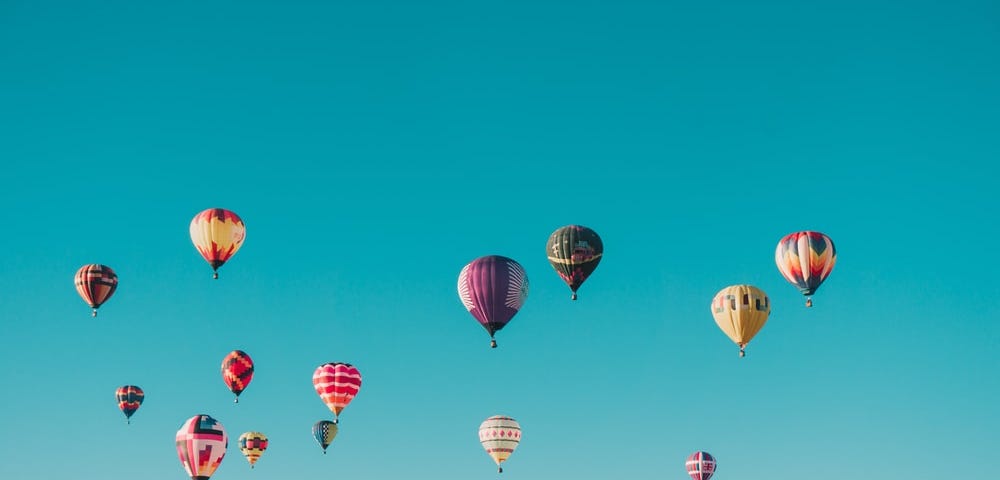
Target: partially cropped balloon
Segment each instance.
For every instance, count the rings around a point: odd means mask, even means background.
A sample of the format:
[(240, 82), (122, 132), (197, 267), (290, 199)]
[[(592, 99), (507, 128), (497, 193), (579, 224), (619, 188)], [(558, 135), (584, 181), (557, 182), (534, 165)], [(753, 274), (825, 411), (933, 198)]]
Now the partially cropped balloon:
[(579, 225), (570, 225), (559, 228), (551, 234), (547, 244), (547, 256), (550, 263), (561, 278), (570, 288), (572, 292), (571, 299), (576, 300), (578, 289), (597, 267), (603, 256), (603, 242), (596, 232), (587, 227)]
[(238, 440), (239, 449), (246, 458), (252, 469), (268, 446), (268, 440), (264, 433), (252, 431), (243, 433)]
[(223, 359), (221, 367), (221, 373), (225, 384), (236, 396), (234, 402), (238, 402), (239, 396), (247, 387), (253, 378), (254, 370), (254, 364), (250, 356), (241, 350), (233, 350)]
[(788, 234), (780, 240), (776, 248), (775, 261), (778, 268), (783, 277), (807, 297), (806, 306), (811, 308), (812, 304), (811, 297), (830, 274), (836, 262), (836, 249), (831, 239), (823, 233), (812, 231), (802, 231)]
[(233, 212), (222, 208), (210, 208), (199, 213), (192, 220), (189, 227), (191, 239), (195, 247), (212, 268), (214, 273), (213, 277), (218, 278), (217, 270), (239, 250), (245, 239), (245, 226), (241, 218)]
[(348, 404), (355, 398), (361, 387), (361, 375), (358, 369), (350, 364), (335, 362), (321, 365), (314, 371), (313, 378), (314, 388), (321, 399), (335, 415), (334, 423), (339, 423), (339, 415)]
[(112, 296), (116, 290), (118, 283), (118, 278), (115, 272), (109, 266), (98, 264), (88, 264), (78, 269), (74, 277), (74, 282), (77, 292), (81, 297), (92, 309), (92, 316), (96, 317), (98, 308)]
[(140, 407), (144, 399), (144, 392), (140, 387), (132, 385), (125, 385), (116, 389), (115, 395), (119, 408), (126, 417), (128, 423), (130, 423), (130, 418)]
[(183, 467), (192, 480), (207, 480), (214, 473), (221, 463), (225, 455), (228, 444), (228, 437), (222, 424), (210, 416), (202, 414), (191, 417), (186, 421), (176, 433), (175, 441), (178, 455)]
[(491, 347), (496, 347), (495, 333), (504, 327), (521, 308), (528, 294), (528, 279), (522, 266), (511, 258), (495, 255), (479, 257), (465, 266), (461, 271), (458, 278), (458, 294), (464, 306), (487, 331), (491, 338)]
[(689, 456), (686, 461), (686, 469), (690, 477), (694, 480), (709, 480), (716, 470), (716, 461), (708, 452), (698, 451)]
[(518, 446), (521, 439), (521, 427), (513, 418), (501, 415), (490, 417), (481, 423), (479, 430), (479, 439), (483, 447), (491, 458), (495, 461), (499, 473), (503, 473), (502, 463), (506, 461)]
[(761, 289), (750, 285), (733, 285), (720, 290), (712, 300), (711, 309), (712, 314), (719, 328), (735, 343), (740, 347), (740, 357), (745, 356), (745, 347), (764, 325), (768, 318), (770, 311), (769, 299)]
[(317, 421), (313, 426), (312, 431), (314, 437), (323, 450), (325, 455), (327, 448), (337, 435), (338, 431), (338, 427), (336, 423), (326, 420)]

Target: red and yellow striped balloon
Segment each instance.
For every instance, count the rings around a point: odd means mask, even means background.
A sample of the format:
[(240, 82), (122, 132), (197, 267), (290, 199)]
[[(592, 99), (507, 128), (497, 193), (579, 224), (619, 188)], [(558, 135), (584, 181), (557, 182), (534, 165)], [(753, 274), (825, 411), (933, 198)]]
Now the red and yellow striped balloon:
[(268, 447), (268, 439), (263, 433), (251, 431), (243, 433), (238, 439), (238, 445), (241, 452), (247, 459), (252, 469), (260, 457)]
[(89, 264), (79, 268), (75, 275), (74, 281), (77, 292), (92, 309), (92, 316), (96, 317), (98, 308), (111, 297), (116, 290), (118, 282), (117, 274), (109, 266), (98, 264)]
[(245, 226), (240, 217), (233, 212), (222, 208), (211, 208), (201, 212), (194, 217), (190, 224), (190, 233), (191, 239), (198, 251), (213, 268), (214, 278), (218, 278), (217, 270), (237, 252), (245, 240)]
[(321, 365), (314, 371), (313, 380), (314, 387), (322, 400), (335, 415), (335, 423), (339, 421), (339, 414), (355, 397), (360, 389), (361, 383), (361, 375), (357, 368), (347, 363), (334, 362)]

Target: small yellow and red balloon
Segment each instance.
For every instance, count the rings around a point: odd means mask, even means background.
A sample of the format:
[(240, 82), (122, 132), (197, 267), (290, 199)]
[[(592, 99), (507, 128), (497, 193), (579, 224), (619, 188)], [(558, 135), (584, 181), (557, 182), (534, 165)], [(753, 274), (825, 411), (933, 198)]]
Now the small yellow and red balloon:
[(241, 218), (233, 212), (222, 208), (210, 208), (199, 213), (192, 219), (189, 230), (192, 242), (198, 251), (214, 270), (213, 278), (218, 278), (218, 269), (236, 253), (244, 242), (246, 233), (245, 226)]

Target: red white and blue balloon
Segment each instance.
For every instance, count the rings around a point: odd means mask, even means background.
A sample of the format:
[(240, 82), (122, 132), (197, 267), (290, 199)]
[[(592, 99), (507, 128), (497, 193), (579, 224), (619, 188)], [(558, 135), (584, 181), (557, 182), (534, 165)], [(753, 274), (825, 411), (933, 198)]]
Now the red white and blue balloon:
[(689, 475), (693, 480), (709, 480), (716, 470), (716, 461), (713, 456), (706, 452), (698, 451), (689, 456), (686, 462), (686, 468)]

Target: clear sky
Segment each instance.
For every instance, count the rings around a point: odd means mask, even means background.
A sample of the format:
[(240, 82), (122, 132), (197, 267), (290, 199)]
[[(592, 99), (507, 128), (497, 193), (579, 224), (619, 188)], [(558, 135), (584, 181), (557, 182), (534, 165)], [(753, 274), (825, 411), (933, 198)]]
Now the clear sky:
[[(214, 480), (336, 478), (465, 480), (496, 478), (495, 467), (478, 442), (477, 425), (492, 414), (509, 414), (521, 423), (525, 437), (505, 468), (504, 479), (685, 479), (684, 457), (704, 449), (720, 461), (716, 479), (996, 478), (998, 363), (996, 220), (1000, 119), (1000, 9), (992, 1), (644, 2), (625, 1), (333, 2), (266, 1), (76, 2), (0, 1), (0, 266), (6, 285), (0, 292), (0, 478), (185, 478), (172, 442), (185, 419), (204, 412), (223, 422), (231, 447)], [(456, 276), (467, 262), (486, 254), (507, 255), (524, 265), (532, 286), (524, 308), (498, 336), (497, 350), (456, 296)], [(839, 262), (809, 308), (773, 265), (774, 246), (784, 234), (805, 229), (823, 230), (836, 242)], [(719, 288), (751, 282), (769, 293), (774, 311), (743, 360), (709, 315), (709, 303)], [(543, 246), (552, 230), (576, 222), (601, 234), (606, 256), (575, 302), (547, 262)], [(309, 432), (314, 421), (331, 417), (310, 383), (314, 368), (332, 361), (352, 362), (363, 373), (363, 389), (341, 416), (341, 432), (325, 457)], [(217, 279), (189, 241), (188, 222), (209, 206), (232, 209), (247, 222), (247, 241)], [(118, 271), (120, 287), (95, 319), (73, 288), (73, 273), (85, 263), (105, 263)], [(233, 348), (250, 353), (258, 371), (237, 406), (220, 378), (219, 362)], [(272, 443), (252, 473), (234, 443), (248, 429), (267, 433)], [(128, 426), (112, 398), (116, 386), (141, 385), (147, 398)]]

